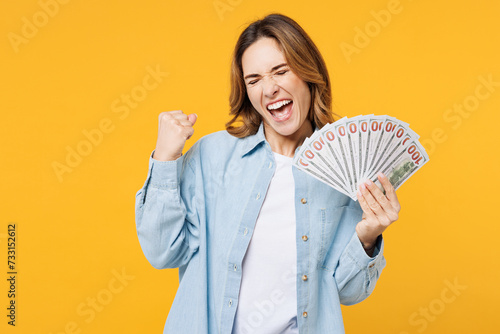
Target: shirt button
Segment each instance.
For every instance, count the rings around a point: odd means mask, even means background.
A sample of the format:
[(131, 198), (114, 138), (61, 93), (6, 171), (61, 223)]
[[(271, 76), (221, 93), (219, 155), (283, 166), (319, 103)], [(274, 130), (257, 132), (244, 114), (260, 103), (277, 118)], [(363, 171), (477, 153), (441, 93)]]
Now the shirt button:
[(301, 201), (302, 204), (306, 204), (307, 202), (308, 201), (304, 198), (302, 198)]
[(256, 197), (257, 201), (260, 197), (260, 193), (258, 193)]
[(248, 231), (248, 228), (245, 228), (244, 233), (242, 234), (247, 235)]
[(272, 168), (272, 162), (269, 163), (269, 168)]
[(234, 271), (237, 271), (237, 266), (238, 265), (234, 264)]
[(303, 241), (307, 241), (308, 239), (307, 235), (303, 235), (302, 238)]
[(228, 305), (230, 308), (232, 305), (232, 299), (230, 299)]
[(303, 312), (303, 314), (302, 314), (304, 318), (306, 318), (308, 314), (306, 313), (308, 312)]
[(307, 275), (303, 275), (302, 278), (303, 281), (307, 281), (308, 278)]

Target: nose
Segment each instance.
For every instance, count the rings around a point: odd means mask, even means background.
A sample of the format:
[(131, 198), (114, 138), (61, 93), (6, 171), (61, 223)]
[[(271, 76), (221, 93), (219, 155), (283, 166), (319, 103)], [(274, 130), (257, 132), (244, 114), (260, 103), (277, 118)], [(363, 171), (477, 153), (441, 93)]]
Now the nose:
[(271, 97), (275, 95), (278, 91), (279, 87), (273, 75), (269, 75), (262, 79), (263, 87), (262, 86), (264, 95)]

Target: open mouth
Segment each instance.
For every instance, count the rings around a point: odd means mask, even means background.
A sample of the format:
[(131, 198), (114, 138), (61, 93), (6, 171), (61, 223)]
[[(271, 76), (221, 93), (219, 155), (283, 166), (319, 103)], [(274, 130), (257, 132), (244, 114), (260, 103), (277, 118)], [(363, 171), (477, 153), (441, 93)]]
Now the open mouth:
[(272, 116), (274, 120), (279, 122), (284, 121), (290, 118), (292, 114), (293, 106), (293, 101), (291, 100), (284, 100), (277, 102), (268, 106), (267, 109), (270, 113)]

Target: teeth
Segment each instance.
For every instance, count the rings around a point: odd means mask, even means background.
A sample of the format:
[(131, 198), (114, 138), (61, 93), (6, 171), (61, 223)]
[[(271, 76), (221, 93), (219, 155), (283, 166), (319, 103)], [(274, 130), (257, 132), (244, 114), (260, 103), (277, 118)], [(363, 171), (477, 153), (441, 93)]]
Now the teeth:
[(291, 100), (283, 100), (278, 102), (277, 102), (268, 106), (268, 110), (273, 110), (278, 109), (284, 105), (288, 104), (289, 103), (293, 101)]

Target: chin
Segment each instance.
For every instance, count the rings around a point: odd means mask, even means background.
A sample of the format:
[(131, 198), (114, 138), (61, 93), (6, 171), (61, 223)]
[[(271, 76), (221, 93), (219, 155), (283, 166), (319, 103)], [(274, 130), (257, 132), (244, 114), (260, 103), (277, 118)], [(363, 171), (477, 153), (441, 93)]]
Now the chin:
[(291, 125), (277, 126), (279, 127), (273, 127), (273, 130), (280, 135), (286, 137), (290, 136), (298, 132), (300, 128), (300, 127), (293, 125), (289, 124)]

